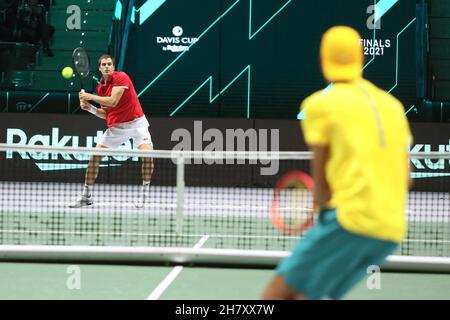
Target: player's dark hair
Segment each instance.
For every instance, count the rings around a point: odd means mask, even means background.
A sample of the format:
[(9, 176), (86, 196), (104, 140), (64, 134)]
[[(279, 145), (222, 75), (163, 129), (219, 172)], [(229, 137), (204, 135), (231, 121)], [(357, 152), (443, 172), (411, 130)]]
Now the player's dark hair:
[(105, 54), (101, 56), (100, 57), (98, 60), (98, 67), (100, 67), (101, 61), (101, 60), (110, 58), (112, 60), (114, 67), (115, 65), (115, 61), (113, 56), (109, 54)]

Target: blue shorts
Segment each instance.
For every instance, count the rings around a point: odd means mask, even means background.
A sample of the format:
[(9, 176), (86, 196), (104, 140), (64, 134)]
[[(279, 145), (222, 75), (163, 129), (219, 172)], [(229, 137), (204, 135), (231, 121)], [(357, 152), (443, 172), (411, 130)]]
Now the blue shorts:
[(387, 256), (395, 250), (398, 244), (393, 242), (384, 241), (351, 233), (343, 229), (337, 221), (335, 208), (320, 212), (314, 227), (308, 231), (304, 238), (298, 241), (289, 257), (285, 258), (276, 269), (276, 273), (283, 277), (288, 286), (309, 299), (320, 299), (326, 297), (334, 299), (339, 299), (367, 274), (369, 266), (381, 266)]

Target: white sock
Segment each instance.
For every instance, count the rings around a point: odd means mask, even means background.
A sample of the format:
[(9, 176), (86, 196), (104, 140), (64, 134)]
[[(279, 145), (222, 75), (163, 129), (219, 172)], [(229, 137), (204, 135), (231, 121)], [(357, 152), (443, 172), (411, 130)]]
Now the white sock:
[(83, 189), (82, 196), (86, 197), (90, 197), (91, 196), (91, 192), (92, 186), (90, 186), (86, 184), (85, 184)]
[(143, 186), (149, 186), (150, 185), (150, 181), (143, 181)]

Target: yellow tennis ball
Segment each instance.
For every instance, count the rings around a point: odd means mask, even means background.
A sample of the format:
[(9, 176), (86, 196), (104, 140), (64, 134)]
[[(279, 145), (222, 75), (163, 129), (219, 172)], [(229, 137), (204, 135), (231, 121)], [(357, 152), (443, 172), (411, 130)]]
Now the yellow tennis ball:
[(70, 67), (66, 67), (64, 68), (63, 68), (61, 72), (62, 76), (66, 79), (70, 79), (73, 75), (73, 69)]

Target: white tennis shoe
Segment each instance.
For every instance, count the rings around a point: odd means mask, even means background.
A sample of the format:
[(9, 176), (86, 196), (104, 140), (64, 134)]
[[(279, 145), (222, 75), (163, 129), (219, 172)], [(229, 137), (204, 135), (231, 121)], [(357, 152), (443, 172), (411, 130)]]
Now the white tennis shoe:
[(78, 208), (92, 205), (93, 203), (93, 198), (90, 194), (89, 196), (82, 195), (82, 196), (73, 202), (69, 204), (69, 207), (72, 208)]

